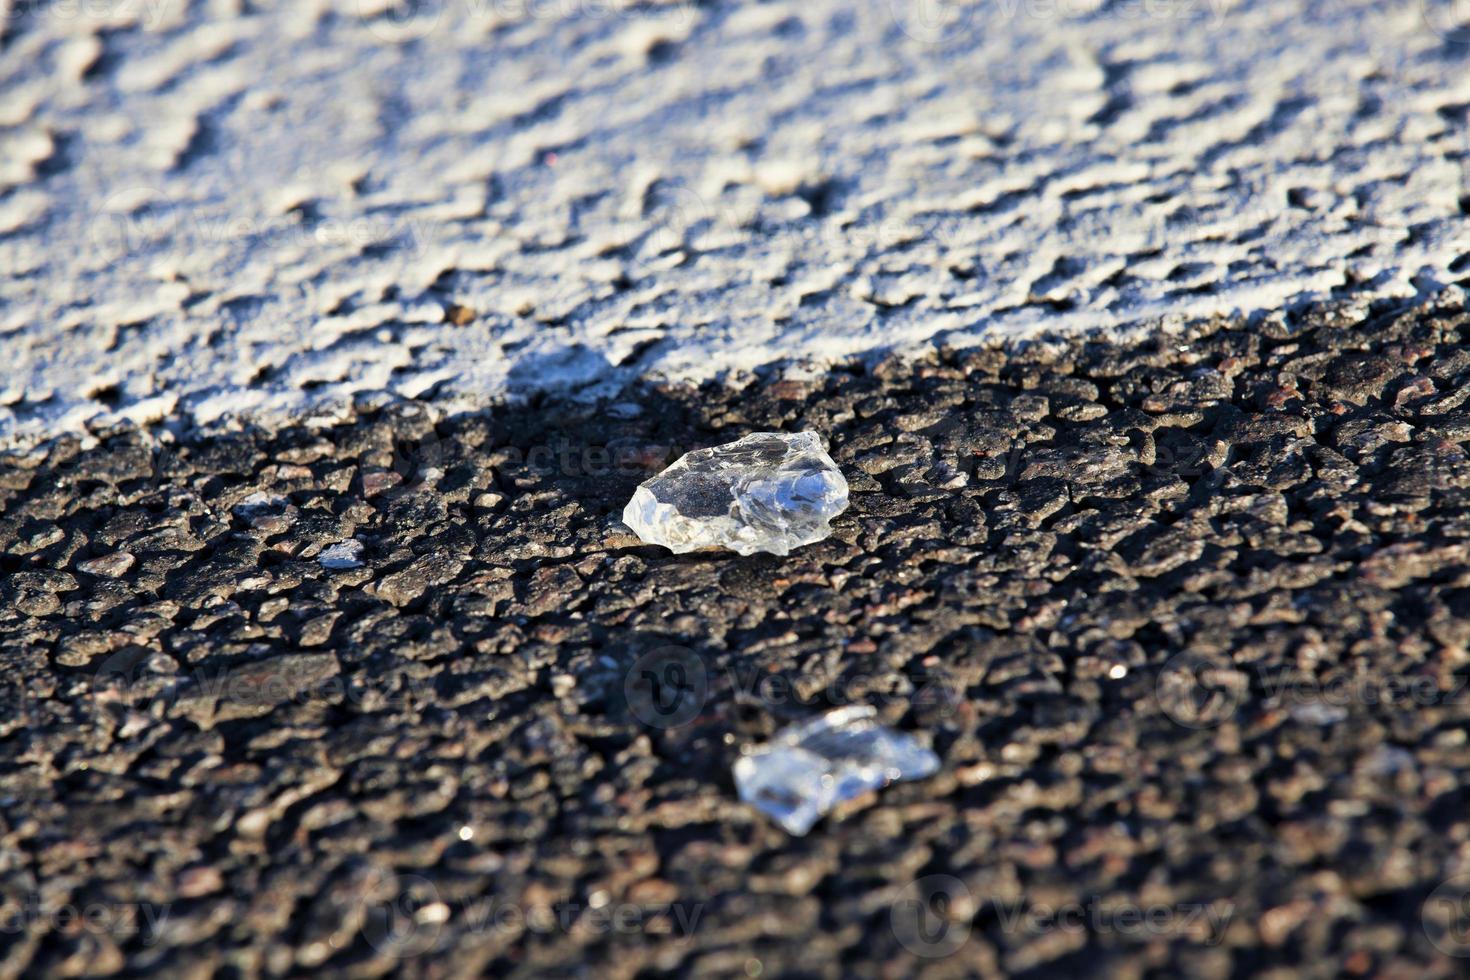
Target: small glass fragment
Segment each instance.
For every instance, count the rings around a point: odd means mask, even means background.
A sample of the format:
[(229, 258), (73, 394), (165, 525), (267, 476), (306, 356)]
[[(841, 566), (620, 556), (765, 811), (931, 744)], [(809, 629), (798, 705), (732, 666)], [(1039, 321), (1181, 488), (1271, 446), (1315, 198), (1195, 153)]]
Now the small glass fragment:
[(939, 769), (939, 757), (913, 736), (884, 727), (875, 720), (876, 711), (872, 706), (859, 705), (840, 708), (815, 719), (785, 728), (768, 743), (737, 759), (733, 772), (740, 798), (768, 814), (789, 833), (798, 836), (806, 834), (820, 817), (840, 803), (901, 780), (925, 778)]
[(361, 555), (363, 551), (363, 545), (355, 540), (351, 540), (332, 545), (322, 550), (318, 556), (318, 563), (327, 570), (345, 570), (354, 569), (362, 566)]
[(251, 527), (269, 534), (281, 533), (289, 528), (295, 521), (297, 512), (285, 496), (256, 492), (245, 498), (234, 506), (233, 513)]
[(687, 453), (654, 478), (642, 483), (624, 510), (623, 521), (645, 542), (662, 545), (679, 554), (711, 546), (727, 548), (745, 556), (760, 551), (786, 556), (793, 548), (823, 540), (831, 534), (830, 521), (848, 507), (848, 484), (815, 432), (788, 433), (755, 433), (730, 444)]

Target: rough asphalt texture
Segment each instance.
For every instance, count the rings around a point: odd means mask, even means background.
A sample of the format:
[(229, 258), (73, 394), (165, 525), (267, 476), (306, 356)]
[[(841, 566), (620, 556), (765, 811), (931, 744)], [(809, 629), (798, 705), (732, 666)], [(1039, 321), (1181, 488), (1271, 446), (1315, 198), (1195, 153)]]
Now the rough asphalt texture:
[[(593, 408), (552, 401), (434, 423), (425, 405), (362, 406), (356, 419), (172, 446), (123, 431), (84, 451), (73, 441), (0, 471), (0, 658), (12, 705), (0, 718), (5, 975), (140, 972), (282, 976), (319, 968), (335, 974), (638, 976), (668, 971), (722, 976), (1171, 975), (1431, 976), (1458, 973), (1466, 923), (1430, 893), (1470, 869), (1465, 663), (1470, 631), (1470, 320), (1454, 290), (1438, 308), (1347, 317), (1323, 312), (1251, 330), (1219, 321), (1133, 347), (1087, 342), (953, 353), (744, 390), (645, 388)], [(761, 429), (821, 431), (855, 492), (831, 539), (784, 558), (670, 554), (631, 540), (616, 518), (635, 485), (675, 453)], [(889, 724), (930, 737), (944, 764), (937, 777), (867, 796), (793, 840), (735, 798), (729, 769), (741, 748), (791, 718), (849, 701), (876, 704)], [(323, 569), (321, 549), (360, 541), (362, 568)]]
[(597, 384), (651, 374), (703, 381), (784, 360), (811, 361), (942, 339), (1271, 311), (1302, 299), (1425, 297), (1460, 278), (1470, 260), (1470, 26), (1464, 0), (250, 0), (0, 0), (0, 333), (8, 360), (0, 378), (0, 444), (47, 438), (99, 419), (212, 421), (236, 412), (288, 414), (312, 403), (385, 388), (406, 397), (468, 398), (551, 383)]

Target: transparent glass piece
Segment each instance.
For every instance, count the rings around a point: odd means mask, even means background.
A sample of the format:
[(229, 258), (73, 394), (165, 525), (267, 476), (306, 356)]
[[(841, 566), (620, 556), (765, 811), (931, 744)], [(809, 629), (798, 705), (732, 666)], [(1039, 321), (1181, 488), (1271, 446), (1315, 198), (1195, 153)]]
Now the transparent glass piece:
[(361, 567), (363, 563), (361, 557), (363, 550), (362, 543), (354, 540), (344, 542), (332, 545), (322, 550), (318, 556), (318, 562), (324, 568), (330, 570), (347, 570)]
[(759, 808), (793, 835), (804, 835), (825, 814), (840, 803), (901, 780), (925, 778), (939, 769), (939, 758), (913, 736), (884, 727), (875, 720), (876, 710), (869, 706), (849, 706), (782, 730), (772, 741), (741, 757), (734, 766), (734, 776), (741, 799)]
[(624, 511), (623, 520), (643, 541), (683, 553), (706, 547), (722, 547), (747, 555), (760, 551), (786, 556), (793, 548), (823, 540), (831, 534), (830, 521), (848, 507), (848, 484), (815, 432), (790, 433), (755, 433), (727, 445), (691, 452), (639, 487)]

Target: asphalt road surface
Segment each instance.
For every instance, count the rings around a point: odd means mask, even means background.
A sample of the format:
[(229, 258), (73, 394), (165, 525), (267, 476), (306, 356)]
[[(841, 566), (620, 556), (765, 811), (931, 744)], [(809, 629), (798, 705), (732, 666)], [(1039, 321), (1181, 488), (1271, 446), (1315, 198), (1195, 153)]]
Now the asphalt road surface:
[[(9, 976), (106, 974), (599, 976), (1228, 975), (1418, 977), (1460, 974), (1470, 951), (1466, 646), (1470, 636), (1470, 320), (1454, 288), (1436, 306), (1206, 323), (1130, 344), (1082, 340), (951, 352), (742, 389), (638, 386), (594, 405), (546, 399), (448, 419), (424, 404), (361, 403), (353, 416), (181, 442), (123, 428), (88, 449), (70, 437), (0, 471), (0, 676), (10, 704), (0, 716), (0, 971)], [(786, 557), (669, 554), (633, 539), (617, 519), (634, 486), (681, 452), (765, 429), (821, 432), (854, 490), (831, 538)], [(791, 720), (857, 702), (935, 747), (940, 773), (859, 799), (794, 839), (737, 799), (729, 770), (742, 749)]]

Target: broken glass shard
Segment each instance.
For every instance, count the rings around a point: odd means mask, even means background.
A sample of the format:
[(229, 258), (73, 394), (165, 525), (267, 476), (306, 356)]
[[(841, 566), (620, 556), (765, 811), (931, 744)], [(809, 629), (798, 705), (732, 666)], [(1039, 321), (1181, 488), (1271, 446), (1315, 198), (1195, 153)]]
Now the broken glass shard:
[(805, 835), (818, 819), (841, 803), (900, 780), (925, 778), (939, 769), (939, 758), (913, 736), (884, 727), (876, 721), (876, 710), (870, 706), (849, 706), (782, 730), (772, 741), (739, 758), (733, 772), (740, 797), (775, 819), (789, 834)]
[(770, 432), (753, 434), (724, 446), (690, 452), (638, 488), (624, 511), (623, 520), (645, 542), (664, 546), (679, 554), (711, 546), (727, 548), (746, 556), (759, 550), (785, 556), (794, 548), (822, 540), (831, 534), (830, 521), (848, 507), (848, 484), (815, 431), (792, 434)]
[(257, 492), (248, 496), (234, 506), (233, 513), (254, 529), (271, 534), (280, 533), (288, 529), (295, 520), (297, 512), (287, 498), (279, 495)]
[(350, 540), (332, 545), (322, 550), (318, 556), (318, 563), (327, 570), (347, 570), (362, 567), (361, 556), (364, 548), (360, 541)]

